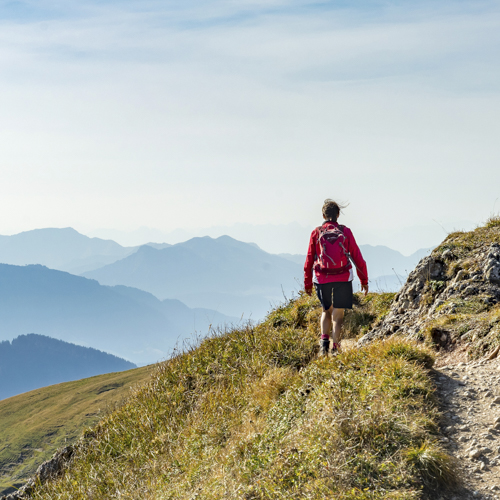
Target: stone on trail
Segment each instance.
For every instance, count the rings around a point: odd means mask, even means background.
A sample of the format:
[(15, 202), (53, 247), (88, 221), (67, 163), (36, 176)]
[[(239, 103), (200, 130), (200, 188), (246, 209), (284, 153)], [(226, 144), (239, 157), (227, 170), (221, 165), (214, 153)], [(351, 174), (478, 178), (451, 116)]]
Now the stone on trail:
[(478, 448), (471, 450), (469, 453), (469, 457), (473, 459), (475, 459), (481, 456), (482, 454), (482, 450), (479, 448)]

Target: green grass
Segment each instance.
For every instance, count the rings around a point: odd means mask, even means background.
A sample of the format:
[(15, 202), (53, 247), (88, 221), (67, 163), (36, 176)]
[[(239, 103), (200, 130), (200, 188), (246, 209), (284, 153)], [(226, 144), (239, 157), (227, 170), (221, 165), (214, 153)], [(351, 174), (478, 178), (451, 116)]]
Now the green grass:
[(107, 374), (71, 382), (59, 384), (39, 389), (0, 401), (0, 492), (4, 491), (13, 484), (20, 485), (31, 475), (42, 462), (50, 458), (57, 449), (76, 440), (81, 434), (84, 428), (93, 425), (108, 411), (112, 410), (130, 394), (130, 387), (146, 381), (154, 368), (150, 366), (123, 372)]
[(433, 361), (432, 352), (415, 343), (399, 339), (376, 343), (362, 349), (346, 351), (333, 358), (317, 358), (319, 304), (315, 298), (303, 296), (272, 312), (264, 323), (214, 335), (199, 345), (158, 366), (149, 384), (133, 394), (123, 406), (105, 417), (81, 439), (68, 470), (60, 479), (38, 487), (34, 499), (127, 499), (260, 499), (418, 499), (425, 486), (455, 482), (454, 465), (437, 443), (437, 424), (439, 416), (428, 370)]

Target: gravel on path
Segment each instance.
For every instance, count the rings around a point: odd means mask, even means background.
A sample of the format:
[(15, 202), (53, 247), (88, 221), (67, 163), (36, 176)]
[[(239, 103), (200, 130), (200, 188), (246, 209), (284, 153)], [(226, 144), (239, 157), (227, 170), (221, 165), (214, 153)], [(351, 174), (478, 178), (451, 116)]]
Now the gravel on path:
[(458, 459), (461, 474), (465, 488), (455, 493), (436, 496), (436, 500), (456, 500), (469, 499), (500, 500), (500, 359), (486, 360), (449, 364), (436, 369), (436, 383), (438, 395), (442, 406), (442, 443), (449, 453)]

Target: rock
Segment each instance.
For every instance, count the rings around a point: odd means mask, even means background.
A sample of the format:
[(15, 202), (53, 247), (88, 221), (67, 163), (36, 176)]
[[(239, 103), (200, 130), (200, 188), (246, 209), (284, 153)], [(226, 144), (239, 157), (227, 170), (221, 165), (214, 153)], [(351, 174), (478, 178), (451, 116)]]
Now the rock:
[(29, 498), (35, 486), (36, 482), (43, 483), (50, 479), (57, 477), (61, 474), (65, 466), (71, 458), (74, 452), (74, 446), (68, 446), (57, 451), (51, 459), (41, 464), (37, 470), (34, 477), (29, 479), (26, 484), (17, 491), (9, 495), (0, 498), (0, 500), (20, 500)]
[(442, 257), (442, 258), (446, 259), (454, 257), (453, 256), (453, 254), (451, 250), (449, 249), (447, 249), (443, 252)]
[(482, 454), (482, 450), (479, 448), (478, 448), (471, 450), (469, 453), (469, 457), (473, 459), (479, 458)]
[(491, 360), (497, 357), (499, 352), (500, 352), (500, 345), (496, 347), (487, 357), (488, 360)]
[(498, 396), (494, 398), (492, 402), (494, 404), (500, 404), (500, 396)]
[(486, 281), (487, 281), (493, 284), (500, 284), (500, 266), (499, 253), (497, 248), (492, 245), (488, 254), (486, 262), (483, 269)]

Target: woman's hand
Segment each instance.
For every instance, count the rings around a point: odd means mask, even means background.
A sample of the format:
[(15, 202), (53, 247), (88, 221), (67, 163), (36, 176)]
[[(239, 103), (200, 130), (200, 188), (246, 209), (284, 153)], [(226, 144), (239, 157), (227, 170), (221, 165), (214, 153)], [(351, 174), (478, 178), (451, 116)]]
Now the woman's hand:
[(361, 285), (361, 291), (364, 292), (365, 297), (366, 296), (369, 290), (368, 284), (364, 285)]

